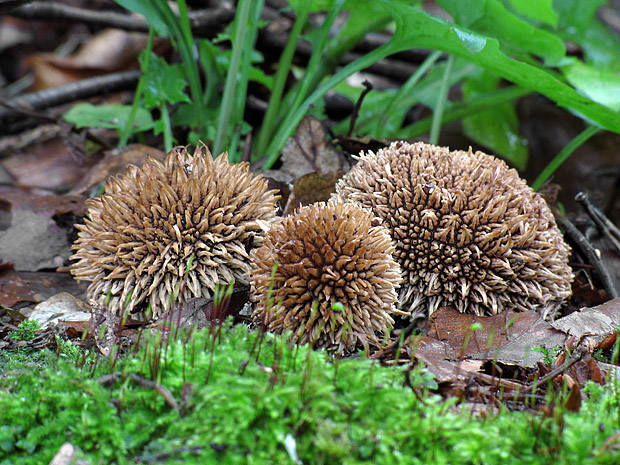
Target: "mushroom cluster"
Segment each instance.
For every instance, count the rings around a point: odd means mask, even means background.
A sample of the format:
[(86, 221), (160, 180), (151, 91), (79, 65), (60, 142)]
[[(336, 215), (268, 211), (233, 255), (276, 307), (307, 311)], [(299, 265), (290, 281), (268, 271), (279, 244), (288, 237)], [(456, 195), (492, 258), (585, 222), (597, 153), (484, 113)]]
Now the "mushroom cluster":
[(355, 349), (358, 342), (378, 346), (380, 335), (388, 332), (394, 324), (391, 313), (400, 313), (393, 307), (398, 298), (396, 290), (401, 279), (399, 266), (392, 257), (394, 247), (388, 232), (369, 211), (352, 204), (329, 202), (302, 207), (292, 215), (273, 225), (265, 238), (263, 246), (254, 251), (251, 275), (252, 295), (257, 304), (253, 317), (256, 324), (276, 333), (289, 329), (293, 334), (293, 340), (298, 343), (310, 343), (315, 347), (322, 347), (337, 353), (349, 352)]
[(420, 143), (397, 142), (375, 153), (361, 154), (357, 165), (338, 182), (335, 199), (354, 203), (371, 210), (389, 230), (396, 247), (394, 255), (403, 270), (403, 284), (400, 289), (399, 308), (411, 315), (428, 315), (441, 306), (452, 305), (461, 311), (484, 315), (492, 315), (507, 309), (540, 311), (544, 317), (551, 317), (571, 294), (572, 271), (568, 265), (570, 250), (556, 224), (552, 213), (543, 199), (501, 160), (480, 152), (450, 151), (446, 148)]
[(239, 284), (249, 284), (249, 254), (253, 248), (261, 246), (267, 225), (275, 216), (278, 197), (274, 191), (267, 191), (267, 181), (261, 176), (252, 176), (247, 163), (229, 164), (226, 152), (214, 160), (206, 146), (199, 146), (192, 155), (182, 146), (171, 150), (163, 164), (151, 158), (141, 167), (130, 166), (126, 174), (111, 178), (105, 184), (106, 194), (87, 201), (87, 212), (84, 225), (77, 225), (79, 236), (73, 248), (76, 252), (71, 258), (77, 261), (70, 268), (76, 279), (90, 281), (87, 296), (115, 313), (130, 312), (137, 318), (154, 318), (171, 309), (178, 301), (196, 297), (210, 297), (218, 283), (224, 285), (234, 281)]

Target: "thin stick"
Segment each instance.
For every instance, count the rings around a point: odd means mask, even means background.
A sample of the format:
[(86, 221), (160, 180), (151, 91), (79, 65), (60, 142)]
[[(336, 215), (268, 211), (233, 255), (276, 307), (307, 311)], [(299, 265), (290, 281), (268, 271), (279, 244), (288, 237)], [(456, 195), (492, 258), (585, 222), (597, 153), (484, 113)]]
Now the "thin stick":
[(373, 88), (372, 84), (369, 81), (365, 80), (361, 83), (364, 87), (364, 88), (357, 101), (353, 112), (350, 119), (350, 126), (346, 137), (348, 138), (352, 135), (359, 112), (363, 101), (365, 97)]
[[(94, 10), (75, 7), (57, 2), (35, 2), (12, 10), (6, 14), (16, 17), (29, 20), (48, 21), (65, 21), (83, 23), (116, 28), (128, 31), (143, 32), (149, 32), (149, 26), (145, 18), (141, 16), (131, 16), (127, 14), (111, 11)], [(192, 30), (196, 32), (210, 31), (212, 33), (221, 31), (234, 18), (234, 8), (217, 8), (199, 10), (189, 13), (189, 20)]]
[[(174, 409), (178, 409), (178, 403), (170, 391), (164, 386), (154, 381), (149, 380), (133, 373), (129, 375), (130, 380), (141, 386), (154, 390), (163, 397), (167, 404)], [(119, 372), (115, 372), (108, 375), (103, 376), (97, 379), (98, 382), (104, 385), (114, 384), (120, 379), (124, 378), (123, 374)]]
[(588, 261), (594, 268), (600, 279), (607, 294), (613, 299), (618, 297), (618, 293), (612, 278), (603, 263), (596, 250), (587, 239), (571, 221), (561, 215), (556, 215), (556, 220), (561, 227), (565, 230), (568, 236), (573, 240), (575, 244), (585, 256)]
[(139, 79), (141, 71), (129, 71), (110, 74), (87, 79), (36, 92), (26, 94), (7, 100), (0, 99), (0, 122), (14, 118), (16, 113), (23, 113), (32, 116), (32, 110), (39, 110), (99, 95), (134, 88)]

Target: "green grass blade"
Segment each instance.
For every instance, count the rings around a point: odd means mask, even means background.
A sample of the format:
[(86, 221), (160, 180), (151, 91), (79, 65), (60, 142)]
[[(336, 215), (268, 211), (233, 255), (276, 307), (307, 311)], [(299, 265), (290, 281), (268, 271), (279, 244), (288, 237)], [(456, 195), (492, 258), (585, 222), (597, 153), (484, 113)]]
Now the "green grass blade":
[(241, 66), (244, 39), (249, 21), (252, 3), (251, 0), (240, 0), (238, 7), (238, 13), (235, 22), (235, 30), (231, 60), (226, 79), (218, 124), (218, 130), (213, 152), (215, 154), (221, 153), (229, 128), (231, 116), (234, 110), (235, 100), (235, 93), (239, 70)]
[(262, 126), (257, 140), (255, 152), (259, 154), (263, 153), (267, 145), (269, 136), (271, 135), (279, 111), (284, 88), (298, 41), (303, 27), (306, 23), (312, 1), (301, 2), (296, 20), (291, 31), (288, 41), (280, 59), (274, 81), (274, 85)]
[[(399, 105), (405, 100), (407, 100), (407, 107), (412, 106), (417, 99), (408, 97), (414, 94), (416, 86), (424, 75), (435, 63), (442, 54), (442, 52), (436, 51), (431, 53), (398, 91), (393, 98), (388, 104), (384, 112), (385, 117), (378, 119), (374, 131), (375, 137), (379, 138), (386, 137), (385, 132), (388, 119), (394, 112)], [(394, 126), (399, 127), (402, 125), (406, 112), (400, 112), (397, 119), (394, 123)]]
[[(127, 123), (124, 128), (120, 131), (118, 147), (124, 147), (127, 143), (132, 133), (132, 129), (143, 93), (144, 85), (144, 80), (142, 77), (139, 81), (135, 92), (131, 110)], [(149, 31), (148, 42), (145, 51), (143, 51), (145, 58), (143, 69), (143, 72), (148, 69), (152, 52), (154, 35), (154, 31), (151, 27)]]
[(279, 156), (279, 152), (284, 145), (289, 136), (297, 126), (310, 106), (315, 103), (327, 93), (332, 88), (344, 80), (350, 75), (367, 67), (383, 58), (391, 53), (390, 41), (382, 46), (359, 58), (348, 65), (335, 74), (320, 86), (304, 101), (296, 108), (293, 109), (293, 113), (286, 119), (274, 136), (272, 141), (267, 150), (267, 159), (263, 165), (263, 169), (269, 169), (276, 161)]
[(600, 128), (593, 126), (589, 126), (579, 134), (565, 146), (547, 166), (537, 178), (534, 182), (531, 187), (536, 191), (548, 180), (557, 169), (560, 166), (568, 159), (573, 152), (593, 136), (601, 131)]
[[(478, 96), (475, 101), (457, 104), (450, 110), (443, 115), (442, 124), (446, 124), (456, 121), (465, 117), (488, 109), (493, 107), (522, 97), (532, 93), (532, 91), (518, 86), (512, 86), (490, 93), (485, 96)], [(414, 139), (430, 131), (432, 123), (432, 117), (427, 117), (402, 129), (398, 133), (397, 137), (408, 139)]]
[(449, 55), (440, 88), (436, 107), (433, 116), (430, 134), (429, 137), (429, 142), (434, 145), (438, 143), (440, 131), (442, 123), (443, 115), (449, 91), (448, 84), (449, 77), (452, 71), (454, 60), (454, 55)]

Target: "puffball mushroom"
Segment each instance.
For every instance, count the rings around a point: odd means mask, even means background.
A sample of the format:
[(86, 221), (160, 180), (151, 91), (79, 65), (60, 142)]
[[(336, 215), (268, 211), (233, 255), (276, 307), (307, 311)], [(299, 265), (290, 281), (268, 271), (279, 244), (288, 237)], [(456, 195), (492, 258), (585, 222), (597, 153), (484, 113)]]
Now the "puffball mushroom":
[(307, 343), (339, 353), (354, 351), (358, 341), (377, 346), (381, 343), (376, 335), (387, 333), (394, 323), (390, 313), (399, 312), (393, 307), (398, 298), (396, 290), (401, 279), (399, 266), (393, 258), (394, 247), (387, 230), (380, 225), (372, 213), (355, 205), (336, 202), (314, 204), (301, 208), (278, 224), (273, 224), (261, 247), (253, 252), (251, 276), (251, 297), (257, 304), (253, 316), (254, 323), (276, 334), (291, 329), (295, 343)]
[(217, 284), (224, 285), (234, 281), (239, 284), (249, 284), (249, 254), (253, 248), (261, 246), (268, 222), (275, 218), (278, 196), (267, 190), (267, 181), (261, 176), (252, 176), (247, 163), (229, 164), (227, 154), (223, 153), (214, 160), (206, 146), (200, 144), (192, 155), (181, 146), (168, 153), (164, 164), (150, 158), (139, 168), (132, 165), (124, 175), (110, 178), (105, 185), (105, 195), (88, 200), (85, 224), (76, 226), (79, 230), (71, 271), (78, 280), (91, 281), (87, 291), (89, 298), (118, 314), (124, 311), (135, 312), (138, 317), (154, 318), (169, 310), (182, 299), (211, 296)]
[(568, 265), (570, 250), (556, 224), (552, 213), (541, 196), (536, 193), (511, 169), (501, 160), (481, 152), (450, 151), (446, 148), (420, 143), (395, 142), (386, 148), (360, 155), (358, 164), (337, 183), (335, 198), (356, 203), (371, 210), (389, 230), (396, 246), (395, 257), (403, 271), (403, 282), (399, 297), (399, 308), (412, 315), (429, 315), (440, 306), (453, 305), (461, 311), (482, 315), (493, 315), (507, 309), (520, 310), (537, 310), (545, 317), (551, 317), (571, 294), (572, 271)]

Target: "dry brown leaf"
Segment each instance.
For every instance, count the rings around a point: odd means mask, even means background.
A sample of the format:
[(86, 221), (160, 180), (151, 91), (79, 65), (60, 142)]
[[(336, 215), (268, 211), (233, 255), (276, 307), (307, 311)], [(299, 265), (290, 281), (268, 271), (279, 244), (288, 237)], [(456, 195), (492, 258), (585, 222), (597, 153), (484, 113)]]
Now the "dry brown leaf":
[[(116, 29), (106, 29), (95, 35), (80, 48), (76, 53), (65, 57), (57, 55), (44, 53), (32, 55), (29, 59), (35, 79), (31, 90), (36, 91), (57, 86), (107, 73), (134, 69), (138, 67), (137, 57), (147, 44), (147, 35), (143, 33), (121, 31)], [(156, 39), (154, 49), (159, 52), (169, 48), (169, 42), (164, 39)]]
[(65, 191), (77, 183), (90, 168), (77, 160), (73, 150), (59, 137), (42, 143), (34, 144), (21, 152), (4, 159), (0, 164), (12, 177), (15, 185), (20, 186)]
[(327, 141), (327, 135), (320, 120), (312, 116), (306, 116), (300, 123), (294, 135), (290, 137), (282, 151), (282, 166), (281, 170), (291, 175), (294, 179), (298, 179), (307, 174), (315, 172), (327, 176), (348, 171), (350, 165), (342, 152), (337, 149), (333, 144)]
[(133, 144), (128, 146), (105, 152), (104, 158), (91, 168), (74, 188), (70, 194), (88, 194), (92, 190), (94, 186), (104, 181), (110, 176), (119, 174), (124, 172), (128, 165), (132, 165), (141, 166), (148, 158), (153, 158), (163, 163), (165, 159), (165, 153), (155, 148), (139, 144)]
[(291, 215), (298, 207), (312, 204), (316, 202), (329, 200), (331, 194), (335, 192), (335, 185), (342, 173), (337, 173), (329, 175), (325, 175), (318, 173), (311, 173), (303, 176), (296, 181), (289, 196), (283, 212), (283, 216)]
[[(471, 314), (464, 314), (451, 307), (442, 307), (432, 314), (427, 325), (427, 336), (446, 342), (451, 352), (450, 356), (454, 359), (484, 354), (492, 359), (495, 350), (520, 337), (531, 329), (540, 320), (540, 315), (535, 312), (516, 312), (508, 311), (489, 317), (478, 316)], [(481, 325), (482, 329), (473, 331), (471, 327), (475, 324)], [(467, 339), (467, 347), (463, 347)]]
[(607, 337), (616, 332), (620, 324), (620, 298), (618, 298), (592, 308), (584, 308), (565, 317), (551, 323), (552, 327), (574, 337), (579, 342), (582, 338), (587, 337), (591, 340), (592, 348), (603, 342)]
[(63, 266), (70, 256), (70, 248), (74, 232), (73, 226), (76, 220), (84, 211), (83, 198), (76, 196), (38, 196), (16, 189), (1, 192), (0, 197), (11, 204), (11, 211), (10, 226), (0, 231), (0, 256), (4, 262), (12, 262), (18, 271), (35, 271)]

